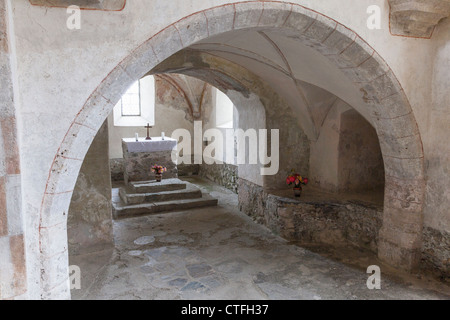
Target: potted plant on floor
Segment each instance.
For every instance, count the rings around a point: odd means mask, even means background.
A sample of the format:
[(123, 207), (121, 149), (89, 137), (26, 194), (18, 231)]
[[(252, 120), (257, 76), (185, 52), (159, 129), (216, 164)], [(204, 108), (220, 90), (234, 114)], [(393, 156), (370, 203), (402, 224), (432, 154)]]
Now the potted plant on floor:
[(161, 182), (162, 178), (162, 173), (167, 171), (167, 168), (160, 165), (155, 164), (151, 169), (154, 174), (155, 172), (155, 178), (157, 182)]
[(292, 170), (292, 172), (286, 179), (286, 183), (289, 185), (293, 185), (293, 188), (295, 197), (300, 197), (301, 195), (302, 189), (302, 185), (307, 185), (308, 183), (308, 178), (304, 177), (303, 177), (299, 174), (294, 171), (296, 170)]

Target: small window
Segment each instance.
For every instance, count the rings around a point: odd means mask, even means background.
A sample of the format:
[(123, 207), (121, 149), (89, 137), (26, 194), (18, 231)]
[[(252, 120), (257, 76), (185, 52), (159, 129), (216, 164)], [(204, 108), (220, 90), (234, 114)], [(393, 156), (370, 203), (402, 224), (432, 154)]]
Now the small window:
[(221, 128), (233, 128), (233, 117), (234, 111), (233, 113), (234, 106), (233, 102), (229, 99), (227, 95), (220, 91), (221, 90), (216, 89), (216, 127)]
[(155, 81), (154, 77), (150, 75), (143, 78), (133, 83), (127, 91), (123, 95), (114, 108), (114, 126), (131, 127), (140, 127), (149, 124), (153, 126), (155, 122)]
[(122, 116), (141, 116), (141, 107), (140, 90), (141, 84), (140, 86), (140, 81), (136, 81), (127, 91), (120, 100), (121, 108), (121, 112)]

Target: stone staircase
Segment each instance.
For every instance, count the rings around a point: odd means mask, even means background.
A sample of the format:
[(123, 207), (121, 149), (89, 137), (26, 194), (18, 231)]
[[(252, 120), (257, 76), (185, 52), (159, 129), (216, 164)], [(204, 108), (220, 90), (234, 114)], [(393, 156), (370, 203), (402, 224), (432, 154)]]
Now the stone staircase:
[(114, 219), (120, 219), (144, 215), (154, 214), (164, 212), (177, 211), (202, 207), (217, 206), (218, 200), (203, 192), (194, 185), (176, 178), (172, 179), (165, 179), (160, 182), (152, 181), (136, 182), (132, 182), (126, 187), (119, 188), (119, 197), (113, 200), (113, 213)]

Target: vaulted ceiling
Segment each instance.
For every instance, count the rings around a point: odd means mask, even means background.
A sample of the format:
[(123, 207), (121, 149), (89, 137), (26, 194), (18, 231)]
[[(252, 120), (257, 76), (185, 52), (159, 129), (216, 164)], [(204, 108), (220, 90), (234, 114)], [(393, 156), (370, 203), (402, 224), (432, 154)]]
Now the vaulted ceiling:
[(337, 100), (341, 100), (349, 104), (364, 116), (367, 120), (371, 121), (366, 109), (362, 107), (364, 103), (361, 94), (342, 72), (326, 58), (291, 35), (273, 30), (261, 30), (253, 29), (223, 34), (197, 43), (190, 48), (213, 55), (232, 62), (254, 73), (270, 85), (293, 109), (295, 114), (301, 117), (300, 121), (305, 131), (312, 140), (316, 139), (323, 123), (329, 111)]

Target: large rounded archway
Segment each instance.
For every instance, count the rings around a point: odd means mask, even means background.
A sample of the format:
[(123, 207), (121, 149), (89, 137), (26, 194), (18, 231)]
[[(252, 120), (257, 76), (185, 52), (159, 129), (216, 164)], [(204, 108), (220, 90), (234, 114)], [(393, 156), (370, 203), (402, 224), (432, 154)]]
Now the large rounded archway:
[[(392, 71), (379, 54), (356, 33), (332, 19), (302, 6), (288, 3), (257, 1), (223, 5), (198, 12), (173, 23), (144, 42), (116, 66), (89, 97), (69, 128), (55, 158), (50, 171), (40, 213), (41, 290), (42, 298), (66, 297), (70, 295), (68, 281), (66, 213), (81, 164), (96, 133), (121, 96), (131, 84), (159, 64), (179, 51), (195, 44), (209, 51), (218, 50), (217, 43), (202, 40), (213, 39), (223, 42), (233, 32), (251, 30), (257, 33), (276, 49), (277, 45), (273, 38), (280, 34), (291, 41), (285, 46), (298, 43), (306, 50), (314, 53), (313, 60), (304, 63), (325, 63), (345, 76), (332, 87), (323, 88), (349, 102), (359, 101), (360, 113), (376, 128), (382, 151), (386, 174), (383, 226), (380, 232), (379, 257), (393, 265), (406, 269), (413, 269), (419, 263), (422, 232), (422, 206), (424, 195), (423, 154), (422, 145), (415, 119), (403, 89)], [(314, 120), (306, 115), (301, 124), (306, 134), (312, 137), (316, 134)], [(299, 80), (294, 67), (286, 63), (284, 70), (291, 79)], [(327, 86), (318, 78), (313, 78), (310, 82), (319, 87)], [(295, 111), (301, 114), (307, 115), (310, 110), (303, 108)], [(282, 62), (284, 55), (278, 55)]]

